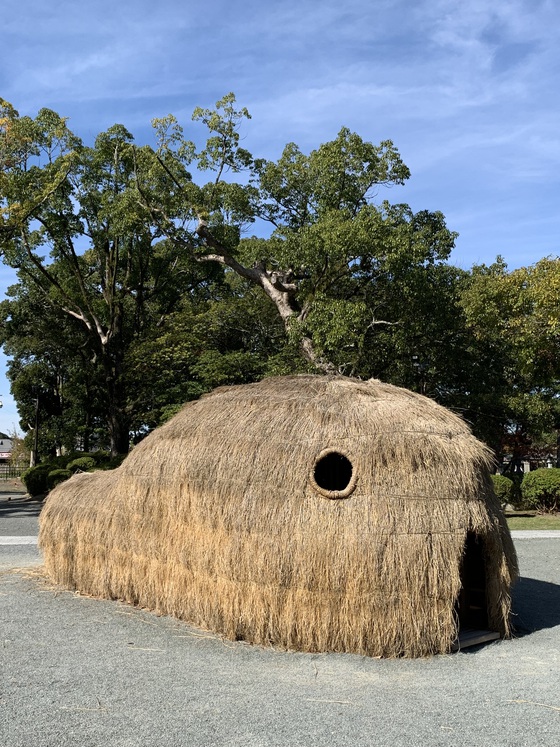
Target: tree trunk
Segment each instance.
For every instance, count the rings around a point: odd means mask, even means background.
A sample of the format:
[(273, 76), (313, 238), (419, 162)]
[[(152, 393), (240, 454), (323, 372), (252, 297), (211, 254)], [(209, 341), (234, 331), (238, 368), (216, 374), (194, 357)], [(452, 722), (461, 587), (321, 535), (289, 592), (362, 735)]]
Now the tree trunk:
[(115, 457), (119, 455), (128, 453), (129, 449), (129, 428), (127, 420), (123, 413), (115, 408), (109, 412), (107, 421), (110, 440), (110, 449), (111, 457)]
[(30, 454), (30, 462), (29, 466), (33, 467), (37, 465), (39, 461), (38, 453), (39, 431), (39, 395), (37, 395), (35, 404), (35, 408), (33, 434), (33, 443), (32, 448)]
[[(199, 222), (196, 232), (215, 253), (210, 253), (196, 257), (199, 262), (216, 262), (231, 269), (239, 276), (260, 287), (274, 304), (284, 324), (286, 330), (289, 334), (293, 323), (304, 322), (307, 312), (301, 307), (296, 298), (298, 287), (291, 269), (283, 270), (268, 270), (263, 261), (252, 267), (246, 267), (239, 263), (236, 258), (232, 256), (224, 245), (214, 237), (209, 229), (205, 219), (199, 218)], [(336, 367), (317, 353), (311, 338), (303, 334), (300, 340), (300, 349), (305, 358), (318, 370), (324, 373), (336, 373)]]
[[(82, 440), (82, 447), (84, 452), (90, 452), (90, 436), (91, 430), (89, 408), (86, 412), (86, 415)], [(85, 406), (88, 407), (88, 405)]]
[(312, 339), (306, 336), (303, 336), (300, 342), (300, 348), (305, 358), (319, 371), (326, 374), (333, 374), (337, 373), (336, 366), (331, 362), (320, 356), (315, 349)]
[(110, 451), (112, 457), (122, 454), (127, 454), (129, 450), (129, 438), (130, 434), (129, 419), (126, 410), (126, 393), (122, 382), (123, 354), (122, 345), (118, 337), (102, 347), (102, 359), (107, 387), (107, 404), (106, 419), (110, 443)]

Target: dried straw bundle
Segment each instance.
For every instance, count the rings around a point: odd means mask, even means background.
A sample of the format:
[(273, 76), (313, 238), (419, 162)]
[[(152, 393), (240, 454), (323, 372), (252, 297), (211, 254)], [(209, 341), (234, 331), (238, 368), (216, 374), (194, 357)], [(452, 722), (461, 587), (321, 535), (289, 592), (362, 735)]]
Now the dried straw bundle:
[[(125, 600), (221, 633), (230, 638), (309, 651), (342, 651), (377, 656), (422, 656), (449, 650), (459, 627), (455, 607), (461, 587), (460, 568), (468, 531), (476, 534), (483, 544), (486, 569), (489, 625), (503, 636), (509, 635), (510, 587), (516, 575), (516, 555), (489, 478), (490, 455), (459, 418), (425, 397), (377, 381), (361, 382), (341, 377), (302, 376), (268, 379), (257, 384), (219, 389), (191, 404), (144, 440), (115, 472), (77, 475), (51, 492), (41, 516), (40, 543), (49, 575), (56, 582), (89, 594)], [(348, 458), (352, 474), (336, 484), (336, 471), (321, 475), (315, 463), (331, 450)]]

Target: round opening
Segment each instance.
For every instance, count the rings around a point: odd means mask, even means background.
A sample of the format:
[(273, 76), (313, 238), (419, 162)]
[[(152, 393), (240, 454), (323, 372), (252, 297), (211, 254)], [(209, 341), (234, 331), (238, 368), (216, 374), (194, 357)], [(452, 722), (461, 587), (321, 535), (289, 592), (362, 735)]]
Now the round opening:
[(354, 489), (356, 484), (356, 478), (353, 472), (353, 466), (349, 459), (342, 453), (332, 450), (324, 450), (318, 457), (315, 463), (312, 475), (312, 483), (314, 488), (322, 495), (331, 499), (348, 497)]

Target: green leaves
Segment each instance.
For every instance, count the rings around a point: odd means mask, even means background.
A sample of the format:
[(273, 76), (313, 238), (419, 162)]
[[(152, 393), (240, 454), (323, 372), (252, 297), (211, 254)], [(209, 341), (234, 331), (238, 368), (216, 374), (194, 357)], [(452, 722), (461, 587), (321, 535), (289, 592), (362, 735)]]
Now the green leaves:
[(194, 111), (192, 117), (193, 121), (203, 123), (211, 134), (207, 140), (205, 148), (195, 155), (200, 171), (210, 170), (216, 172), (218, 181), (226, 169), (236, 173), (248, 168), (252, 162), (252, 155), (247, 151), (239, 147), (239, 127), (243, 120), (252, 118), (246, 108), (235, 109), (236, 100), (234, 93), (229, 93), (217, 102), (214, 110), (197, 107)]
[(384, 141), (378, 147), (364, 140), (344, 127), (335, 140), (322, 145), (308, 156), (304, 155), (294, 143), (288, 144), (278, 162), (260, 160), (255, 162), (255, 182), (259, 184), (262, 204), (259, 208), (259, 216), (279, 227), (295, 230), (314, 223), (324, 215), (336, 210), (353, 216), (373, 198), (379, 186), (403, 184), (410, 175), (397, 150), (390, 141)]
[(560, 469), (556, 468), (541, 468), (526, 474), (521, 485), (521, 490), (524, 501), (530, 506), (542, 512), (549, 512), (553, 513), (558, 511), (560, 507)]
[(470, 276), (465, 278), (461, 301), (473, 348), (479, 361), (484, 361), (480, 377), (492, 393), (493, 406), (499, 414), (504, 442), (514, 443), (517, 450), (527, 450), (527, 436), (536, 443), (545, 442), (554, 449), (556, 437), (552, 430), (558, 426), (558, 403), (560, 395), (560, 327), (558, 323), (560, 303), (560, 260), (550, 258), (544, 259), (532, 266), (508, 272), (505, 262), (499, 257), (493, 265), (474, 267)]
[[(180, 401), (218, 384), (252, 380), (266, 374), (305, 370), (338, 370), (363, 376), (380, 375), (430, 392), (436, 389), (454, 326), (456, 278), (442, 269), (456, 238), (439, 212), (413, 212), (409, 206), (381, 200), (384, 187), (404, 184), (410, 174), (392, 141), (374, 144), (343, 127), (334, 139), (307, 153), (290, 142), (277, 160), (255, 159), (241, 144), (241, 131), (251, 115), (229, 93), (212, 108), (196, 108), (192, 121), (207, 132), (203, 146), (170, 115), (153, 120), (155, 147), (136, 145), (131, 133), (120, 123), (100, 134), (92, 147), (85, 147), (68, 128), (65, 119), (45, 109), (34, 119), (22, 117), (6, 102), (0, 103), (0, 242), (7, 263), (20, 269), (22, 287), (31, 283), (54, 315), (80, 328), (81, 349), (72, 351), (76, 361), (85, 349), (105, 381), (106, 396), (99, 401), (110, 428), (125, 430), (130, 426), (138, 433), (157, 424)], [(421, 382), (414, 378), (411, 355), (428, 360)]]

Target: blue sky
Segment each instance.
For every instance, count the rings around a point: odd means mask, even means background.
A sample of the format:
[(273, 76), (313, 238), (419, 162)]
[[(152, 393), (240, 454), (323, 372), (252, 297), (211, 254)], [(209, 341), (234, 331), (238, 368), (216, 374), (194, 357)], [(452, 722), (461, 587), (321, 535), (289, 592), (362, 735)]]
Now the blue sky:
[[(71, 128), (86, 141), (116, 122), (123, 123), (141, 143), (150, 139), (150, 119), (173, 112), (187, 129), (194, 106), (209, 106), (230, 90), (254, 117), (244, 128), (245, 146), (256, 155), (275, 159), (290, 140), (306, 151), (334, 137), (343, 124), (370, 141), (393, 140), (413, 174), (408, 184), (387, 194), (390, 200), (410, 203), (413, 209), (441, 209), (450, 227), (460, 233), (452, 261), (464, 268), (503, 255), (511, 268), (533, 263), (544, 256), (560, 254), (560, 95), (560, 4), (555, 0), (301, 0), (185, 0), (80, 0), (4, 0), (0, 36), (0, 94), (24, 114), (33, 115), (46, 106), (69, 118)], [(19, 421), (0, 358), (0, 389), (5, 405), (0, 412), (0, 430), (11, 430)], [(10, 281), (10, 273), (0, 267), (0, 296)]]

